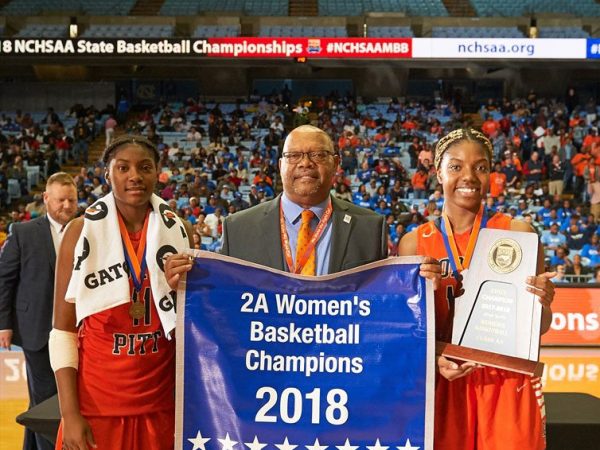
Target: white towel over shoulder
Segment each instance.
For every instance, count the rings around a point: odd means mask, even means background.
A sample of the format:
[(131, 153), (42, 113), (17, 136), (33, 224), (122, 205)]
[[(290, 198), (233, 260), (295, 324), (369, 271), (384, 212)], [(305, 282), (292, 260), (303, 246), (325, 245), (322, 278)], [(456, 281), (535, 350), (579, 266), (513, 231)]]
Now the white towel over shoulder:
[[(110, 193), (97, 201), (86, 210), (82, 232), (75, 248), (74, 268), (66, 295), (66, 301), (75, 302), (78, 325), (85, 318), (91, 315), (131, 301), (127, 267), (118, 221), (114, 195)], [(175, 311), (176, 291), (171, 290), (164, 275), (164, 259), (171, 254), (182, 252), (190, 246), (185, 229), (181, 221), (162, 199), (154, 194), (151, 199), (152, 210), (150, 213), (147, 234), (146, 263), (154, 301), (166, 336), (175, 328)]]

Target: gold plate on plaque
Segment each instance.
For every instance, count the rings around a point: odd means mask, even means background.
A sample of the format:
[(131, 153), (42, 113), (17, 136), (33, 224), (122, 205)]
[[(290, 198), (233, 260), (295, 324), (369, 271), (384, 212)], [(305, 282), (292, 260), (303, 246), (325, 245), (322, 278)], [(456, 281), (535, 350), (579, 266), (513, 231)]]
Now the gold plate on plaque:
[(488, 264), (491, 269), (498, 273), (509, 273), (515, 270), (520, 265), (522, 257), (522, 251), (520, 245), (515, 240), (506, 238), (495, 241), (488, 254)]

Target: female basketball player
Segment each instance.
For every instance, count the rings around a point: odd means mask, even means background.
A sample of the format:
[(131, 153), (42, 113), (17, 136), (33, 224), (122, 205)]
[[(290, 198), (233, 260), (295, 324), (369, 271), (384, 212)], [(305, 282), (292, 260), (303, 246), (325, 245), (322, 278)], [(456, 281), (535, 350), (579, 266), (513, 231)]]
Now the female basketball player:
[[(448, 270), (442, 272), (439, 284), (435, 291), (436, 339), (450, 342), (455, 298), (461, 294), (460, 272), (467, 268), (478, 232), (482, 226), (517, 231), (534, 232), (529, 225), (499, 213), (489, 215), (484, 209), (483, 204), (489, 189), (490, 168), (492, 163), (492, 144), (482, 133), (472, 129), (458, 129), (441, 138), (437, 145), (434, 159), (438, 180), (443, 187), (444, 201), (442, 219), (422, 225), (400, 240), (399, 255), (427, 255), (438, 259)], [(436, 404), (434, 432), (436, 449), (480, 450), (485, 449), (545, 449), (545, 421), (540, 379), (524, 375), (469, 363), (460, 364), (439, 356), (438, 363), (439, 375), (436, 381)], [(540, 246), (537, 275), (524, 280), (529, 291), (536, 294), (543, 306), (542, 333), (549, 328), (552, 315), (550, 307), (555, 292), (550, 280), (555, 273), (543, 273), (543, 254)]]
[(160, 262), (167, 248), (182, 250), (191, 245), (181, 222), (162, 200), (153, 194), (157, 179), (159, 154), (154, 144), (140, 136), (122, 136), (114, 140), (105, 150), (106, 177), (113, 191), (88, 208), (84, 218), (76, 219), (66, 231), (57, 260), (54, 323), (50, 341), (51, 360), (57, 381), (62, 419), (56, 449), (174, 449), (174, 369), (175, 343), (167, 335), (172, 331), (174, 312), (165, 306), (170, 294)]

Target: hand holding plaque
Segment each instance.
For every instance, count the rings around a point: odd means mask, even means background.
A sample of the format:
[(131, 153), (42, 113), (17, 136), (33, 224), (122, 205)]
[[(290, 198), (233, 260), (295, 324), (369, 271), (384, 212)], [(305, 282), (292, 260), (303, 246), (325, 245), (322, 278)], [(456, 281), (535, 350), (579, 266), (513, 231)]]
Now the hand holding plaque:
[(539, 362), (540, 329), (542, 309), (534, 294), (528, 292), (525, 279), (536, 272), (538, 243), (537, 235), (532, 233), (492, 229), (485, 229), (480, 230), (475, 247), (469, 270), (463, 274), (463, 282), (464, 294), (456, 300), (453, 327), (452, 344), (445, 344), (439, 353), (448, 357), (533, 375), (540, 375), (544, 365)]

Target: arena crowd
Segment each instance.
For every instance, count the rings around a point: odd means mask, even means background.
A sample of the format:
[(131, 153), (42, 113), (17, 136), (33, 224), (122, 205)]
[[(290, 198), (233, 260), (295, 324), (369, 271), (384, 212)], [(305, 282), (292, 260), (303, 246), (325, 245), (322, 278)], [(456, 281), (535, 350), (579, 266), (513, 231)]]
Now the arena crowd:
[(389, 230), (389, 255), (396, 255), (399, 238), (422, 223), (440, 216), (444, 198), (433, 163), (433, 149), (439, 137), (451, 130), (469, 124), (480, 128), (493, 143), (494, 159), (487, 208), (526, 220), (537, 230), (545, 247), (547, 268), (558, 272), (555, 282), (600, 282), (600, 162), (599, 109), (594, 98), (580, 102), (572, 90), (562, 99), (541, 99), (532, 90), (526, 98), (487, 100), (476, 115), (463, 114), (459, 104), (441, 99), (425, 102), (391, 99), (371, 103), (336, 93), (292, 106), (287, 90), (267, 96), (252, 95), (245, 101), (222, 104), (191, 98), (128, 113), (128, 104), (100, 109), (75, 105), (61, 116), (50, 107), (46, 112), (0, 113), (0, 207), (10, 215), (0, 220), (0, 242), (4, 241), (12, 223), (30, 220), (45, 212), (40, 194), (29, 195), (36, 183), (70, 163), (82, 167), (76, 177), (79, 213), (109, 191), (101, 162), (89, 159), (89, 144), (100, 135), (108, 144), (118, 123), (129, 133), (141, 133), (160, 147), (162, 171), (159, 177), (158, 192), (179, 215), (193, 224), (195, 248), (219, 250), (223, 217), (273, 198), (278, 192), (278, 160), (288, 128), (311, 122), (327, 132), (335, 142), (342, 161), (334, 182), (334, 196), (385, 215)]

